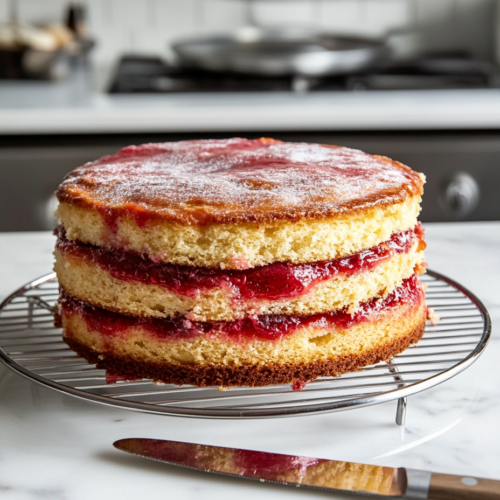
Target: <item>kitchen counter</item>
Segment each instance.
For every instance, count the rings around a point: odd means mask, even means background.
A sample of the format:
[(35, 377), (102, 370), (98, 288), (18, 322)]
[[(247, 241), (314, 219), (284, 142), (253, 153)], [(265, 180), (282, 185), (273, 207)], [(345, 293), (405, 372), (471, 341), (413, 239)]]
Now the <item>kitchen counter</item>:
[(417, 130), (500, 129), (500, 89), (343, 92), (315, 92), (308, 94), (295, 94), (286, 92), (236, 93), (147, 94), (113, 95), (93, 91), (86, 78), (78, 77), (65, 82), (0, 82), (0, 134), (117, 133), (249, 131), (265, 131)]
[[(2, 499), (28, 500), (45, 498), (65, 500), (162, 498), (218, 500), (253, 499), (257, 494), (261, 499), (354, 498), (350, 496), (300, 490), (210, 475), (163, 465), (119, 452), (112, 447), (112, 441), (126, 437), (151, 437), (388, 465), (500, 479), (500, 391), (500, 369), (500, 337), (495, 327), (500, 318), (500, 222), (484, 223), (427, 224), (428, 256), (430, 267), (459, 281), (480, 297), (490, 311), (494, 327), (490, 344), (481, 358), (467, 370), (444, 384), (409, 398), (406, 425), (402, 429), (394, 423), (396, 402), (333, 414), (277, 419), (237, 421), (200, 420), (149, 415), (105, 407), (78, 400), (39, 386), (15, 374), (4, 367), (0, 367), (0, 488)], [(0, 233), (0, 295), (4, 296), (27, 281), (51, 270), (53, 236), (48, 233)]]

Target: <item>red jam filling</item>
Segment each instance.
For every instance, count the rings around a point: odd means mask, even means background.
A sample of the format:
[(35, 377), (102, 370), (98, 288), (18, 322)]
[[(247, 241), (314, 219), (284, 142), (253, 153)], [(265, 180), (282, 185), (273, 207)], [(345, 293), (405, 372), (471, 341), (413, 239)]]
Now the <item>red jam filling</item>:
[(295, 380), (292, 384), (291, 386), (292, 390), (297, 392), (303, 390), (305, 387), (307, 383), (307, 381), (305, 381)]
[(195, 339), (202, 335), (215, 338), (222, 338), (237, 342), (248, 340), (280, 340), (300, 328), (307, 327), (325, 328), (334, 327), (345, 329), (366, 321), (403, 304), (418, 305), (424, 297), (423, 289), (416, 275), (412, 275), (383, 300), (375, 299), (362, 303), (355, 313), (349, 314), (346, 309), (307, 316), (289, 315), (277, 315), (261, 316), (225, 322), (201, 322), (189, 321), (184, 318), (168, 319), (146, 318), (133, 318), (91, 306), (72, 297), (62, 289), (59, 303), (63, 311), (70, 314), (79, 314), (87, 324), (90, 330), (99, 332), (104, 336), (115, 336), (125, 333), (130, 327), (141, 327), (158, 338), (166, 340)]
[(273, 263), (265, 266), (242, 270), (226, 270), (178, 265), (160, 262), (155, 262), (145, 255), (122, 250), (105, 248), (68, 240), (62, 227), (55, 230), (58, 237), (57, 247), (59, 251), (90, 260), (117, 279), (124, 281), (136, 281), (147, 284), (158, 285), (185, 296), (196, 296), (200, 291), (215, 288), (229, 289), (235, 299), (258, 299), (277, 300), (297, 297), (308, 293), (317, 283), (339, 276), (347, 276), (372, 269), (393, 255), (408, 252), (413, 245), (419, 225), (414, 229), (393, 235), (389, 240), (371, 248), (350, 256), (333, 260), (302, 264)]
[(106, 384), (116, 384), (117, 382), (126, 381), (130, 381), (141, 380), (141, 378), (139, 377), (135, 377), (124, 375), (120, 375), (109, 372), (106, 372)]

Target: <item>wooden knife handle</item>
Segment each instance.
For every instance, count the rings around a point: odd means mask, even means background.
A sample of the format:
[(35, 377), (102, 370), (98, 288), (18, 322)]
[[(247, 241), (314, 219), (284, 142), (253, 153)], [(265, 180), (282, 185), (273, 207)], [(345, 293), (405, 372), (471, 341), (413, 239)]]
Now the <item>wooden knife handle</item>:
[(500, 500), (500, 481), (494, 480), (454, 475), (432, 473), (428, 498), (434, 500)]

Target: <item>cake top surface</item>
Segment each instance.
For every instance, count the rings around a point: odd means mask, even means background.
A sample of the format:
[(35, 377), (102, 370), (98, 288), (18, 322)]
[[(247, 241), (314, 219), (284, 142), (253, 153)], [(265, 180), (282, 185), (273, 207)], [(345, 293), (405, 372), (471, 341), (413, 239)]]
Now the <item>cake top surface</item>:
[(150, 219), (166, 220), (184, 224), (195, 224), (293, 221), (343, 216), (375, 206), (385, 206), (403, 201), (409, 197), (422, 194), (423, 181), (420, 175), (404, 165), (384, 157), (370, 155), (361, 151), (342, 147), (303, 143), (287, 143), (270, 139), (251, 140), (237, 138), (225, 140), (204, 140), (149, 144), (127, 147), (114, 154), (86, 164), (69, 173), (57, 191), (58, 201), (100, 211), (104, 215), (115, 217), (122, 215), (131, 217), (139, 223), (145, 223)]

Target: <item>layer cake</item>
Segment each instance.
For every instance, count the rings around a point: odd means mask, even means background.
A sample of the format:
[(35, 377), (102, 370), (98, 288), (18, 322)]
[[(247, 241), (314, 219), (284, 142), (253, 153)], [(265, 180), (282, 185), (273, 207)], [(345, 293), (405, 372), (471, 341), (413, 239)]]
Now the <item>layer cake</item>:
[(419, 340), (424, 330), (426, 311), (423, 289), (417, 277), (424, 269), (423, 252), (425, 246), (422, 228), (417, 221), (424, 177), (398, 162), (347, 148), (261, 139), (257, 140), (232, 139), (136, 145), (73, 170), (60, 185), (55, 269), (61, 286), (60, 306), (65, 342), (89, 361), (119, 376), (152, 378), (165, 383), (228, 386), (304, 382), (320, 376), (338, 375), (391, 357)]

